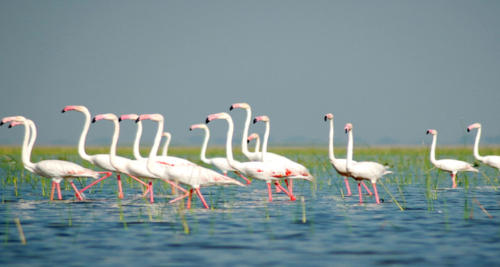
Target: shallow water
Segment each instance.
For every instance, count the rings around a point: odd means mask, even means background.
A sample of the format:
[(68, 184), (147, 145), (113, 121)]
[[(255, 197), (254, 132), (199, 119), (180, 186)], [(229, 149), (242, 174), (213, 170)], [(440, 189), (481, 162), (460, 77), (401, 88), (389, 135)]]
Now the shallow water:
[[(451, 189), (449, 175), (430, 168), (426, 162), (415, 164), (403, 155), (385, 155), (379, 160), (393, 163), (394, 174), (387, 176), (377, 188), (384, 203), (376, 205), (372, 196), (364, 195), (365, 204), (359, 205), (356, 184), (351, 180), (352, 197), (343, 197), (344, 185), (324, 157), (299, 156), (298, 161), (306, 162), (317, 179), (315, 184), (303, 181), (294, 182), (294, 190), (298, 201), (292, 202), (283, 194), (274, 194), (274, 201), (270, 204), (266, 199), (266, 185), (257, 180), (247, 187), (202, 188), (202, 192), (213, 210), (205, 210), (197, 198), (193, 197), (194, 208), (186, 211), (180, 204), (167, 204), (173, 197), (170, 188), (159, 181), (155, 183), (155, 204), (150, 204), (141, 197), (141, 188), (134, 182), (124, 178), (125, 199), (116, 199), (116, 180), (110, 178), (86, 193), (87, 201), (76, 202), (69, 186), (62, 186), (64, 201), (48, 201), (50, 181), (22, 172), (16, 168), (3, 165), (0, 212), (0, 265), (91, 265), (102, 266), (125, 264), (130, 265), (160, 265), (177, 266), (209, 264), (220, 266), (259, 265), (317, 266), (324, 265), (466, 265), (495, 265), (500, 263), (498, 252), (500, 248), (500, 190), (497, 171), (486, 167), (479, 167), (486, 174), (459, 174), (459, 189)], [(19, 218), (26, 238), (26, 245), (22, 245), (14, 218)], [(76, 183), (80, 188), (88, 181), (82, 180)], [(406, 209), (401, 211), (395, 201)], [(11, 178), (19, 177), (15, 184)]]

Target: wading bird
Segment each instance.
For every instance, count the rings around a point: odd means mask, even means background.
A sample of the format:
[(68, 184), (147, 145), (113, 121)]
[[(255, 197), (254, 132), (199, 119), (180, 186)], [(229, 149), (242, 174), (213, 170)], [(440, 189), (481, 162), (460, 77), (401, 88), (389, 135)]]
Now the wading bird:
[(475, 159), (487, 165), (495, 168), (500, 169), (500, 156), (495, 155), (481, 156), (480, 157), (479, 150), (479, 143), (481, 135), (481, 124), (479, 123), (475, 123), (468, 126), (467, 131), (468, 132), (469, 132), (473, 129), (477, 128), (477, 132), (474, 145), (473, 151)]

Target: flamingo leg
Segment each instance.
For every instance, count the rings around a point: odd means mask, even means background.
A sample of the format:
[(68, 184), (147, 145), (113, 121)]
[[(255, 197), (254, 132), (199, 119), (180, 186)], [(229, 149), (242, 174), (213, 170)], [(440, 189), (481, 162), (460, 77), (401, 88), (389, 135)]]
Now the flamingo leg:
[(72, 187), (75, 192), (75, 194), (78, 200), (82, 201), (83, 199), (82, 195), (81, 194), (74, 183), (73, 182), (72, 180), (70, 183)]
[(56, 183), (57, 191), (58, 195), (58, 199), (61, 200), (62, 200), (61, 190), (60, 185), (60, 183)]
[(185, 198), (189, 196), (189, 192), (187, 190), (185, 194), (170, 201), (169, 202), (169, 203), (173, 203), (180, 200), (181, 199)]
[(451, 174), (452, 182), (452, 188), (456, 188), (457, 187), (456, 180), (456, 174), (454, 173)]
[(380, 204), (379, 198), (377, 190), (376, 183), (372, 183), (373, 188), (375, 195), (376, 203), (379, 204)]
[(187, 205), (187, 209), (191, 209), (191, 204), (193, 189), (191, 188), (189, 192)]
[(50, 199), (52, 202), (53, 200), (56, 183), (53, 181), (52, 182), (51, 192)]
[(370, 196), (373, 195), (372, 193), (363, 181), (361, 183), (367, 192)]
[(352, 195), (349, 183), (347, 177), (344, 177), (345, 187), (346, 185), (347, 195), (345, 196), (350, 196)]
[(296, 200), (295, 196), (294, 196), (290, 193), (277, 182), (275, 182), (275, 186), (280, 188), (283, 192), (289, 196), (291, 201), (295, 201)]
[(272, 202), (272, 194), (271, 183), (269, 182), (267, 182), (268, 194), (268, 198), (269, 202)]
[(208, 209), (209, 209), (209, 207), (206, 202), (199, 188), (197, 188), (195, 189), (196, 193), (202, 202), (205, 208)]
[(124, 196), (123, 195), (122, 185), (121, 176), (120, 174), (117, 174), (117, 180), (119, 193), (118, 191), (118, 198), (123, 199)]
[(149, 183), (150, 198), (150, 202), (151, 204), (154, 203), (154, 195), (153, 184), (151, 180)]
[(236, 171), (235, 173), (240, 177), (246, 181), (247, 185), (251, 184), (251, 181), (247, 178), (238, 172)]
[(106, 175), (96, 180), (82, 189), (82, 190), (79, 191), (79, 193), (82, 193), (96, 184), (107, 178), (111, 176), (113, 174), (110, 172), (102, 172), (107, 174)]
[(164, 181), (169, 184), (170, 184), (172, 189), (172, 193), (175, 194), (175, 189), (173, 188), (177, 188), (181, 191), (185, 193), (189, 192), (175, 183), (171, 181), (167, 180), (162, 180)]
[[(281, 193), (282, 192), (280, 188), (276, 186), (275, 189), (276, 194), (277, 193)], [(279, 182), (278, 181), (278, 183), (279, 183)]]
[(290, 194), (293, 195), (293, 181), (294, 180), (290, 179), (285, 180), (290, 182), (287, 182), (288, 189)]
[(363, 202), (362, 197), (361, 184), (362, 183), (358, 182), (358, 188), (359, 200), (360, 202), (358, 203), (362, 204)]

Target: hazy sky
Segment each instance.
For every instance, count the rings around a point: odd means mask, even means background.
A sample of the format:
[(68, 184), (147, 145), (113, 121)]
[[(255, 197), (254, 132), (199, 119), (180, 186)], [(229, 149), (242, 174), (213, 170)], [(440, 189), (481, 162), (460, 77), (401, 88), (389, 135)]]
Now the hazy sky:
[[(166, 129), (173, 134), (172, 145), (199, 145), (202, 133), (187, 131), (191, 124), (203, 122), (208, 114), (225, 111), (235, 102), (248, 102), (256, 115), (268, 115), (271, 120), (271, 144), (298, 142), (327, 145), (328, 125), (322, 120), (326, 112), (335, 113), (336, 141), (345, 144), (346, 137), (342, 130), (346, 122), (354, 123), (355, 144), (429, 144), (431, 137), (424, 135), (427, 128), (435, 128), (439, 131), (438, 144), (452, 144), (472, 143), (473, 136), (465, 133), (465, 126), (476, 121), (483, 123), (483, 141), (500, 143), (500, 1), (388, 1), (292, 1), (288, 0), (240, 1), (2, 1), (0, 7), (0, 116), (23, 115), (34, 120), (40, 130), (37, 144), (76, 145), (84, 117), (76, 112), (61, 114), (61, 109), (68, 104), (86, 105), (93, 115), (101, 113), (162, 113), (166, 118)], [(112, 131), (110, 123), (100, 122), (90, 128), (88, 145), (107, 143)], [(20, 144), (23, 130), (1, 127), (0, 144)], [(135, 124), (123, 121), (120, 145), (131, 143)], [(214, 138), (220, 142), (225, 137), (226, 125), (218, 121), (210, 124)], [(245, 114), (241, 109), (230, 112), (236, 122), (238, 144)], [(144, 145), (150, 144), (153, 123), (146, 123)], [(262, 132), (263, 126), (252, 126), (251, 131)]]

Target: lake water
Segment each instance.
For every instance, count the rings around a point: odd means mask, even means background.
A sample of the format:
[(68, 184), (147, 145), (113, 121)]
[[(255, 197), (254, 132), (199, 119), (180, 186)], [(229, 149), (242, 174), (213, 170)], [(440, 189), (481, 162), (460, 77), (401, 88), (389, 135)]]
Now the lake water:
[[(155, 182), (155, 204), (150, 204), (141, 197), (141, 189), (135, 182), (125, 179), (124, 185), (125, 199), (116, 199), (116, 179), (110, 178), (86, 193), (87, 201), (76, 202), (69, 187), (62, 186), (64, 200), (49, 202), (47, 193), (50, 188), (50, 181), (31, 175), (5, 163), (0, 172), (2, 179), (0, 213), (0, 265), (81, 265), (103, 266), (116, 265), (167, 266), (238, 266), (257, 265), (261, 266), (388, 265), (475, 265), (491, 266), (500, 264), (500, 190), (497, 170), (481, 166), (482, 174), (459, 174), (459, 189), (452, 189), (448, 174), (432, 169), (428, 162), (412, 156), (385, 154), (367, 159), (392, 163), (394, 174), (388, 175), (378, 186), (379, 193), (384, 202), (379, 205), (374, 204), (374, 198), (364, 195), (365, 204), (359, 205), (356, 184), (351, 180), (352, 197), (342, 197), (343, 182), (330, 166), (325, 155), (290, 155), (290, 157), (306, 163), (317, 179), (316, 183), (296, 181), (293, 188), (298, 200), (292, 203), (284, 194), (274, 194), (274, 202), (268, 203), (265, 183), (256, 180), (248, 187), (203, 188), (202, 192), (213, 210), (205, 210), (197, 198), (193, 197), (193, 208), (187, 211), (178, 204), (167, 204), (173, 197), (170, 188), (160, 181)], [(18, 217), (27, 242), (23, 246), (15, 221)], [(83, 179), (76, 185), (80, 187), (88, 182)], [(402, 212), (397, 203), (406, 209)], [(11, 177), (17, 177), (15, 184)]]

